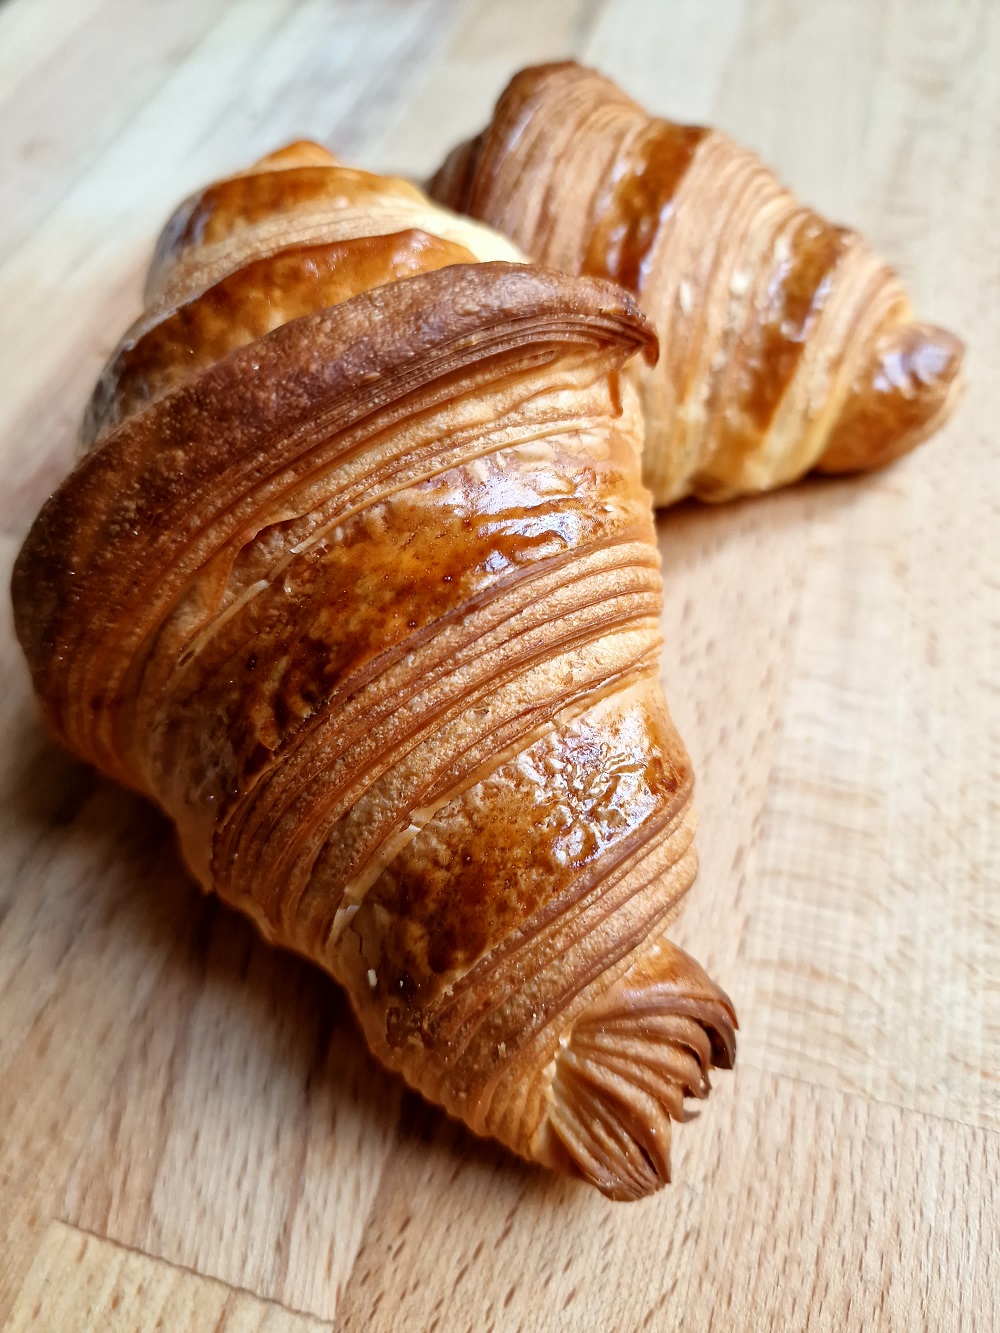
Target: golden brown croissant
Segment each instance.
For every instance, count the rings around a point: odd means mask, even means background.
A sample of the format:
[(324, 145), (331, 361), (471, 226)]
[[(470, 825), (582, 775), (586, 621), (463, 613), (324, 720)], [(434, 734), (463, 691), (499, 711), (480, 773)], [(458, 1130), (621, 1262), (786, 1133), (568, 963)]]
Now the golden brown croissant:
[(432, 206), (412, 186), (340, 167), (317, 145), (298, 145), (194, 196), (167, 223), (149, 276), (148, 309), (111, 358), (86, 416), (90, 450), (37, 517), (14, 568), (15, 620), (45, 715), (60, 741), (108, 774), (153, 798), (175, 821), (186, 861), (203, 886), (251, 916), (266, 938), (314, 959), (345, 986), (374, 1053), (428, 1097), (524, 1156), (582, 1176), (614, 1198), (638, 1198), (668, 1179), (670, 1120), (684, 1118), (684, 1097), (706, 1095), (709, 1066), (732, 1063), (735, 1022), (729, 1000), (664, 934), (695, 874), (690, 766), (658, 685), (660, 582), (649, 497), (639, 481), (641, 426), (637, 400), (620, 369), (631, 354), (655, 355), (655, 338), (631, 297), (609, 284), (485, 258), (515, 254), (501, 238)]
[(657, 505), (692, 494), (711, 501), (764, 490), (795, 480), (810, 470), (845, 472), (876, 468), (905, 453), (937, 428), (950, 412), (959, 390), (962, 344), (946, 331), (913, 321), (910, 304), (895, 274), (875, 257), (857, 233), (831, 224), (799, 203), (758, 159), (721, 132), (652, 119), (607, 78), (571, 62), (528, 68), (511, 80), (484, 132), (454, 150), (429, 185), (435, 199), (505, 231), (537, 262), (571, 273), (611, 278), (633, 291), (659, 332), (662, 354), (655, 368), (636, 363), (647, 427), (644, 469)]

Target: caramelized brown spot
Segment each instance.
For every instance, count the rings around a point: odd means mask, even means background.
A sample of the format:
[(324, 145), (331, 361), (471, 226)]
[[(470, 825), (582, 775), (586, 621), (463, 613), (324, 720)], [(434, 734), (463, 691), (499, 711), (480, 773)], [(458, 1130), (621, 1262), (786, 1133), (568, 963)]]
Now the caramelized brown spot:
[(675, 195), (707, 130), (700, 127), (677, 125), (663, 121), (651, 121), (638, 142), (615, 164), (610, 197), (601, 196), (601, 205), (582, 270), (584, 274), (611, 278), (634, 292), (641, 289), (646, 258), (662, 225), (672, 212)]
[(820, 472), (837, 473), (879, 468), (904, 454), (937, 429), (948, 414), (961, 387), (961, 367), (964, 348), (960, 340), (943, 329), (920, 323), (897, 326), (876, 342), (869, 361), (853, 381), (850, 392), (817, 467)]
[(441, 810), (419, 835), (400, 852), (370, 892), (364, 909), (385, 922), (377, 971), (385, 980), (388, 996), (427, 1002), (455, 970), (465, 970), (599, 862), (613, 864), (612, 848), (633, 842), (644, 826), (653, 827), (665, 805), (674, 799), (686, 776), (660, 748), (646, 714), (639, 708), (594, 723), (586, 715), (534, 744)]
[[(176, 683), (175, 705), (189, 717), (200, 715), (205, 739), (211, 736), (229, 759), (218, 771), (225, 791), (239, 791), (261, 766), (260, 745), (275, 753), (309, 719), (326, 706), (336, 690), (376, 660), (395, 655), (503, 587), (519, 583), (548, 558), (561, 557), (570, 542), (579, 552), (619, 535), (630, 514), (612, 503), (594, 515), (583, 498), (566, 493), (545, 500), (508, 481), (503, 468), (483, 459), (477, 478), (465, 470), (454, 470), (368, 508), (339, 525), (326, 539), (302, 552), (274, 577), (268, 562), (292, 540), (281, 523), (258, 535), (245, 554), (248, 567), (238, 569), (242, 583), (266, 579), (270, 585), (227, 621)], [(254, 643), (252, 671), (241, 649), (245, 643)]]
[(834, 270), (851, 242), (852, 233), (809, 212), (792, 235), (786, 256), (778, 252), (766, 294), (760, 301), (743, 344), (744, 391), (738, 405), (761, 434), (765, 433), (801, 359), (809, 334), (832, 291)]
[(88, 410), (83, 429), (84, 444), (92, 444), (118, 422), (204, 370), (239, 347), (247, 345), (285, 323), (342, 302), (362, 292), (417, 273), (433, 271), (452, 264), (475, 262), (475, 257), (465, 247), (413, 229), (385, 236), (362, 237), (333, 243), (292, 247), (245, 265), (163, 318), (134, 342), (127, 339), (102, 376)]

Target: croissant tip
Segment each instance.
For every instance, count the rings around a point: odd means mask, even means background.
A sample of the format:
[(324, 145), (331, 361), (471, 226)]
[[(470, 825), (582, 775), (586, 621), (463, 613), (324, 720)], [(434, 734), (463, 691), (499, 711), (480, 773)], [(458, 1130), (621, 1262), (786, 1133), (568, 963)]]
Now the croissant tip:
[(549, 1119), (554, 1163), (588, 1180), (610, 1199), (627, 1200), (643, 1198), (669, 1182), (671, 1121), (684, 1123), (698, 1115), (684, 1099), (705, 1100), (711, 1091), (710, 1068), (731, 1068), (735, 1058), (737, 1020), (731, 1001), (686, 953), (663, 939), (602, 997), (578, 1018), (562, 1044), (555, 1063)]
[(259, 159), (250, 170), (256, 172), (302, 166), (320, 165), (324, 166), (339, 165), (339, 160), (325, 146), (310, 138), (304, 137), (287, 143)]
[(928, 324), (916, 323), (895, 326), (875, 345), (870, 360), (855, 385), (815, 469), (826, 474), (845, 474), (877, 470), (905, 455), (937, 431), (951, 415), (964, 388), (963, 368), (964, 343), (948, 330)]

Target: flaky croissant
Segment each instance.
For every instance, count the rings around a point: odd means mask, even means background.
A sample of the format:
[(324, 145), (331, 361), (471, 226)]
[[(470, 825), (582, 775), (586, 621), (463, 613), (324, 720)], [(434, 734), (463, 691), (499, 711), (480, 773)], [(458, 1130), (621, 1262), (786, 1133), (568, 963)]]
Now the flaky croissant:
[(609, 284), (489, 259), (516, 253), (485, 229), (433, 207), (410, 185), (342, 168), (317, 145), (298, 144), (187, 200), (165, 227), (149, 277), (146, 312), (111, 357), (86, 416), (91, 448), (36, 519), (13, 572), (15, 619), (46, 719), (61, 742), (111, 776), (153, 798), (175, 821), (185, 860), (201, 884), (250, 916), (267, 939), (305, 954), (344, 984), (373, 1051), (429, 1098), (526, 1157), (584, 1177), (613, 1198), (639, 1198), (668, 1179), (670, 1120), (684, 1118), (684, 1097), (706, 1095), (709, 1066), (732, 1063), (735, 1020), (727, 997), (664, 935), (695, 875), (690, 766), (658, 685), (660, 582), (649, 497), (640, 484), (638, 403), (620, 368), (633, 353), (655, 356), (655, 338), (630, 296)]
[(570, 62), (530, 68), (515, 76), (499, 100), (491, 123), (479, 136), (454, 150), (428, 186), (435, 199), (501, 229), (537, 262), (572, 273), (613, 279), (633, 291), (660, 334), (661, 358), (655, 368), (636, 363), (647, 427), (644, 470), (656, 504), (667, 504), (690, 494), (712, 501), (767, 490), (799, 478), (812, 469), (832, 473), (874, 469), (907, 452), (944, 422), (959, 391), (962, 344), (947, 331), (916, 322), (898, 279), (855, 232), (831, 224), (799, 203), (755, 156), (721, 132), (653, 119), (604, 76)]

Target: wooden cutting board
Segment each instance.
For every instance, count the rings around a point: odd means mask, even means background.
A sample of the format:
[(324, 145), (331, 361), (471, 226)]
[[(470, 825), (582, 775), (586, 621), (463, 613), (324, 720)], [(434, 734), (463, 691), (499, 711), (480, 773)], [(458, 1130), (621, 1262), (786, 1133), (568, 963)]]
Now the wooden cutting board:
[(361, 166), (426, 174), (455, 139), (477, 128), (518, 65), (571, 52), (601, 66), (657, 111), (721, 125), (760, 151), (811, 204), (860, 227), (903, 274), (920, 312), (968, 339), (968, 394), (947, 431), (895, 468), (862, 482), (810, 483), (755, 503), (676, 510), (659, 521), (667, 594), (664, 683), (699, 773), (701, 873), (679, 936), (736, 998), (742, 1022), (738, 1072), (721, 1076), (701, 1118), (676, 1133), (674, 1185), (631, 1207), (527, 1167), (451, 1125), (370, 1062), (336, 988), (302, 962), (267, 950), (245, 923), (194, 892), (158, 815), (55, 750), (40, 733), (3, 599), (0, 784), (0, 1322), (12, 1329), (315, 1329), (991, 1330), (1000, 1327), (1000, 631), (1000, 6), (987, 0), (769, 0), (503, 0), (243, 0), (9, 0), (0, 6), (0, 539), (5, 577), (30, 518), (71, 460), (75, 422), (101, 360), (138, 307), (140, 272), (157, 227), (181, 194), (298, 134), (312, 134)]

